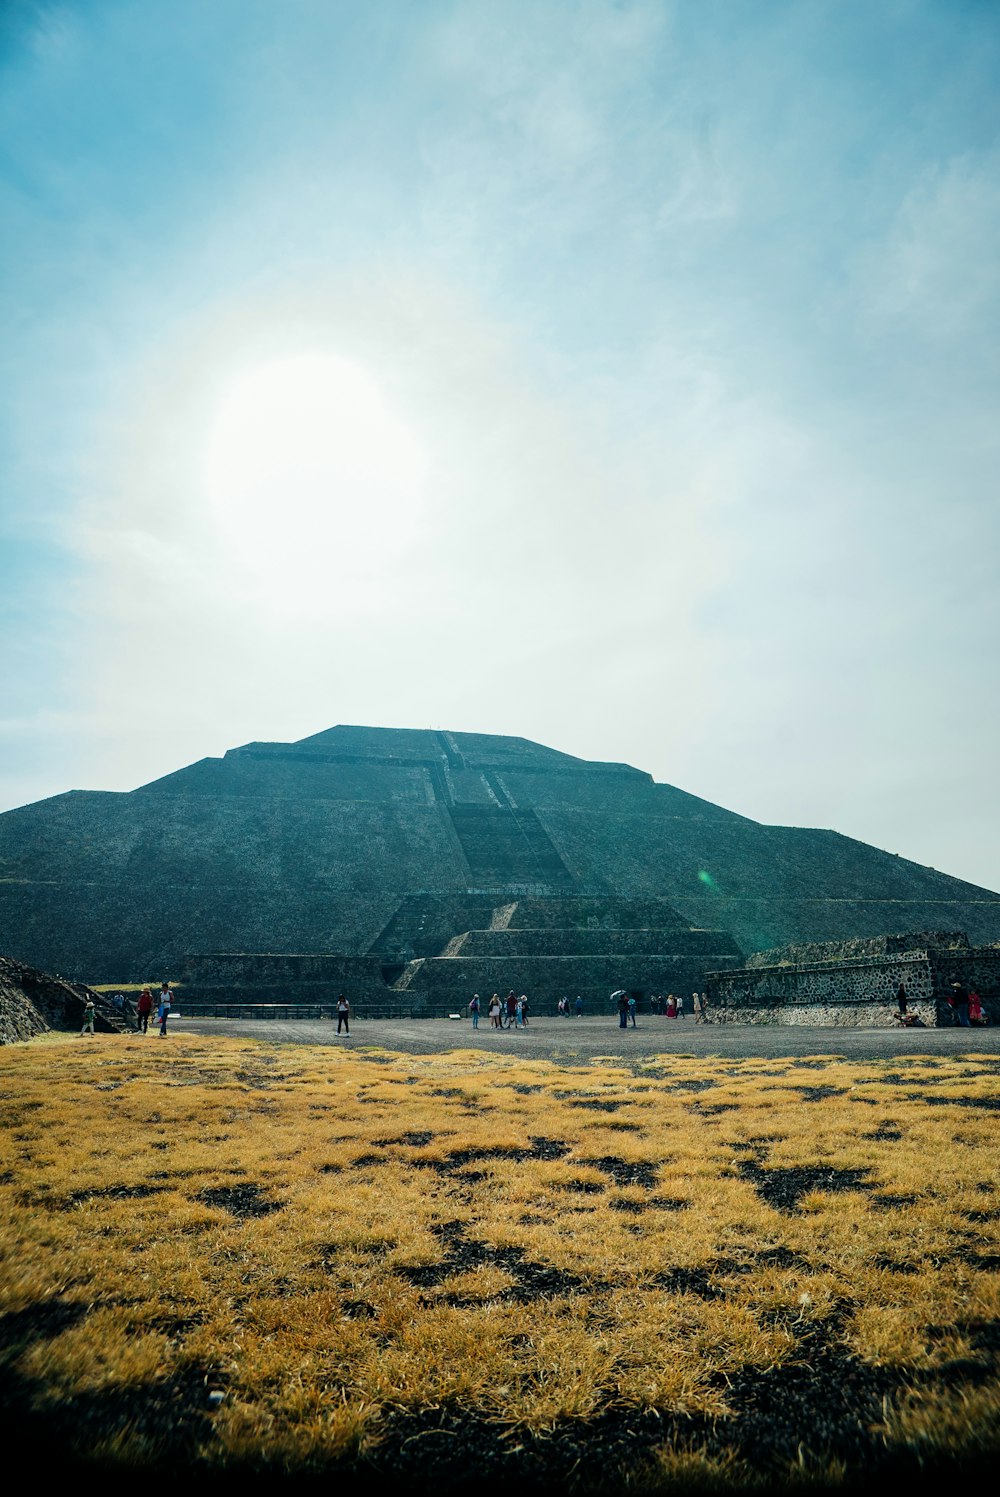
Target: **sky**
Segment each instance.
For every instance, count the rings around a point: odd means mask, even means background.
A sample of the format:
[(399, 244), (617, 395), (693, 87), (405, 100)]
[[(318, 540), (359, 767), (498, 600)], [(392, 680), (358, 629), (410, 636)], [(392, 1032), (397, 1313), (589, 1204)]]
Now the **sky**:
[(377, 0), (78, 0), (0, 5), (0, 796), (1, 810), (74, 788), (124, 790), (248, 740), (293, 740), (342, 722), (520, 735), (586, 758), (617, 760), (763, 822), (831, 828), (1000, 890), (997, 417), (1000, 287), (1000, 9), (985, 0)]

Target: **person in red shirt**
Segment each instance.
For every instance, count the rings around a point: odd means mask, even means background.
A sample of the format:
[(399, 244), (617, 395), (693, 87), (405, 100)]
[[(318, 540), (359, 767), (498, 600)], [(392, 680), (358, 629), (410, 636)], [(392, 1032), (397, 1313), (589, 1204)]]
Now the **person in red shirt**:
[(137, 1032), (147, 1033), (149, 1020), (153, 1005), (150, 987), (144, 987), (137, 1004), (137, 1019), (136, 1024)]

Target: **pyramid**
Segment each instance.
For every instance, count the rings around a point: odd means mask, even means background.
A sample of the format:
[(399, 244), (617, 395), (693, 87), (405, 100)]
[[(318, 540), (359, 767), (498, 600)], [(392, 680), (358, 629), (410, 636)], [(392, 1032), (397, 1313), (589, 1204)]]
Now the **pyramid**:
[(0, 951), (44, 969), (66, 972), (91, 983), (176, 975), (185, 956), (201, 952), (377, 954), (391, 982), (416, 958), (437, 958), (454, 936), (489, 928), (494, 908), (515, 901), (572, 899), (665, 901), (686, 929), (724, 932), (746, 953), (790, 943), (864, 937), (899, 930), (959, 929), (979, 943), (1000, 939), (1000, 895), (829, 831), (766, 826), (687, 793), (626, 764), (586, 761), (519, 737), (340, 725), (294, 743), (251, 743), (193, 764), (127, 793), (72, 791), (0, 815)]

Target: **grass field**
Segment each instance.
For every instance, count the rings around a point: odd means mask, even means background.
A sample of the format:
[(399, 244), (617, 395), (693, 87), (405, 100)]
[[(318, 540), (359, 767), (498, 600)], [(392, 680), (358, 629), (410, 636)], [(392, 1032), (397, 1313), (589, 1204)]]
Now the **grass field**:
[(1000, 1180), (997, 1061), (986, 1058), (721, 1062), (681, 1057), (572, 1066), (463, 1052), (424, 1057), (152, 1034), (143, 1037), (47, 1038), (0, 1051), (0, 1370), (7, 1427), (42, 1459), (94, 1462), (126, 1472), (313, 1474), (447, 1490), (513, 1483), (584, 1491), (839, 1484), (987, 1468), (1000, 1450)]

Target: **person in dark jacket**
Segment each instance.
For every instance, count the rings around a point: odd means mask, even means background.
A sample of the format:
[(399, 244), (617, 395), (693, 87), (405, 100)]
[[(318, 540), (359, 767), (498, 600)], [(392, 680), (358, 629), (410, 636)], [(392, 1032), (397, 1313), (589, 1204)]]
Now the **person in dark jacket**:
[(950, 1001), (957, 1024), (963, 1027), (971, 1027), (969, 1015), (969, 992), (961, 982), (956, 979), (952, 983), (952, 993)]

